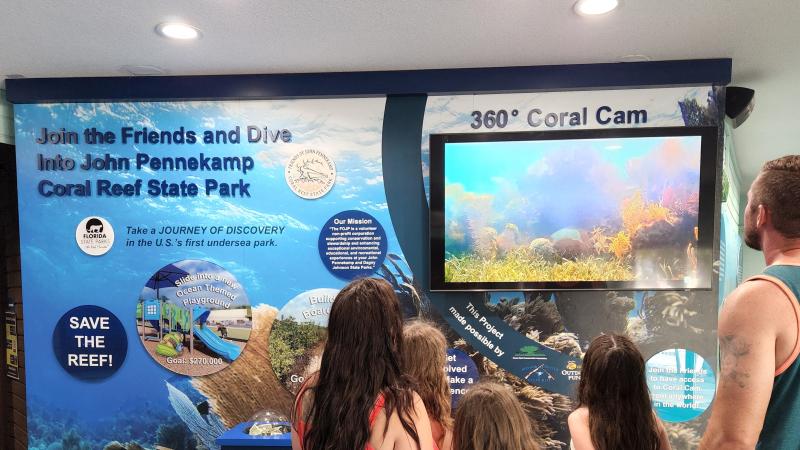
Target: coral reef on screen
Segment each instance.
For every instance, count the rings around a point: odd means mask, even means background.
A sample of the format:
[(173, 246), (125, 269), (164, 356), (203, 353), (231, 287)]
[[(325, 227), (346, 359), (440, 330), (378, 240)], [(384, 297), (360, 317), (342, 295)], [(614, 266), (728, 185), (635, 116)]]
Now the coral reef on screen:
[[(555, 141), (511, 143), (477, 143), (484, 146), (472, 150), (492, 155), (476, 157), (474, 163), (461, 161), (447, 169), (445, 195), (445, 282), (525, 282), (618, 281), (679, 281), (696, 276), (697, 264), (699, 196), (699, 138), (690, 136), (679, 138), (649, 138), (606, 140), (566, 143)], [(493, 165), (503, 173), (489, 173), (471, 165)]]

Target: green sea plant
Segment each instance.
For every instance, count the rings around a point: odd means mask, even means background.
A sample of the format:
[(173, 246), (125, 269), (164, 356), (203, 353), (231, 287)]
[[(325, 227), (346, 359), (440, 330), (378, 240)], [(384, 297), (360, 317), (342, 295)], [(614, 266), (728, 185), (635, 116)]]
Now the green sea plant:
[(269, 342), (269, 351), (273, 368), (281, 381), (285, 382), (295, 361), (309, 349), (317, 344), (326, 337), (326, 329), (312, 322), (297, 322), (293, 316), (274, 320)]
[(634, 279), (634, 273), (628, 261), (602, 257), (595, 255), (587, 255), (574, 260), (548, 261), (538, 254), (529, 252), (527, 248), (520, 248), (509, 252), (502, 258), (485, 259), (476, 255), (450, 256), (445, 262), (445, 281), (450, 282), (468, 282), (477, 280), (491, 282), (514, 281), (582, 281), (601, 280), (624, 281)]

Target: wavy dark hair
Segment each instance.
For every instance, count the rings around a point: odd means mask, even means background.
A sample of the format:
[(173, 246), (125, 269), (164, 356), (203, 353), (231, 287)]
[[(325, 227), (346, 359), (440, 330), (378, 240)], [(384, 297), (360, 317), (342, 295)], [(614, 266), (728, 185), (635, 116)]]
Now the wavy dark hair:
[(651, 406), (651, 399), (646, 382), (644, 358), (630, 339), (625, 336), (616, 334), (604, 334), (593, 340), (584, 357), (578, 391), (578, 408), (587, 407), (589, 414), (589, 425), (592, 444), (598, 450), (658, 450), (660, 446), (660, 434), (659, 427)]
[[(411, 418), (414, 408), (414, 398), (411, 381), (403, 374), (402, 360), (403, 340), (403, 320), (398, 299), (390, 284), (383, 280), (371, 278), (363, 278), (350, 283), (339, 292), (332, 305), (328, 325), (328, 335), (316, 383), (307, 389), (312, 395), (309, 409), (305, 413), (307, 426), (301, 443), (304, 450), (364, 450), (371, 435), (369, 417), (378, 396), (382, 394), (385, 400), (384, 411), (388, 419), (396, 412), (405, 430), (419, 446), (419, 437)], [(302, 419), (295, 409), (292, 413), (293, 424)], [(384, 433), (389, 429), (387, 419)]]

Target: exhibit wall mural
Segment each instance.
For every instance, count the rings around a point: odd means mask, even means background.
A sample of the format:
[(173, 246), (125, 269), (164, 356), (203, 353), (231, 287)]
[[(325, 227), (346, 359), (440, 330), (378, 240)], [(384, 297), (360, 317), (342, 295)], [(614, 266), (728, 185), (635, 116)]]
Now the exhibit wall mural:
[[(284, 433), (295, 393), (303, 381), (319, 367), (330, 306), (339, 289), (357, 276), (380, 277), (393, 284), (407, 319), (422, 318), (438, 323), (449, 339), (448, 371), (454, 405), (469, 386), (486, 377), (507, 383), (526, 405), (547, 449), (569, 448), (566, 423), (586, 346), (598, 333), (614, 331), (632, 336), (648, 360), (648, 375), (656, 409), (667, 422), (674, 449), (694, 448), (702, 432), (713, 393), (717, 290), (682, 291), (430, 292), (426, 220), (396, 200), (410, 186), (429, 186), (428, 139), (434, 133), (717, 125), (719, 114), (717, 90), (707, 87), (607, 91), (431, 97), (395, 122), (396, 104), (384, 97), (258, 101), (27, 104), (15, 106), (20, 232), (24, 302), (29, 444), (32, 449), (220, 448), (231, 433)], [(562, 248), (567, 239), (580, 242), (586, 254), (610, 248), (613, 236), (566, 222), (538, 237), (533, 248), (520, 222), (496, 215), (492, 221), (463, 229), (464, 238), (486, 245), (495, 260), (504, 256), (510, 241), (523, 252), (551, 250), (558, 262), (574, 259)], [(657, 208), (683, 194), (661, 191), (631, 207), (631, 234), (652, 226), (676, 227), (678, 213)], [(405, 202), (427, 212), (424, 193)], [(398, 136), (411, 136), (414, 145), (398, 145)], [(547, 210), (541, 210), (529, 222), (546, 221)], [(570, 181), (551, 177), (554, 190)], [(399, 156), (412, 164), (394, 165)]]

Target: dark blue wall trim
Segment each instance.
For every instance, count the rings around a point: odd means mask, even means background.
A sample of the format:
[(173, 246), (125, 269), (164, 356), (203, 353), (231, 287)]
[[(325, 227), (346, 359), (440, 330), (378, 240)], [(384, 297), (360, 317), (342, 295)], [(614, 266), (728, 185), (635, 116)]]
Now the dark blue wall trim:
[(6, 79), (7, 97), (11, 103), (122, 101), (223, 100), (246, 100), (315, 97), (342, 97), (413, 94), (451, 94), (643, 87), (679, 85), (727, 85), (731, 80), (732, 59), (709, 59), (645, 62), (515, 67), (363, 72), (251, 75), (66, 78)]
[(385, 192), (391, 220), (400, 246), (416, 282), (426, 290), (429, 286), (429, 276), (428, 239), (429, 233), (428, 206), (422, 177), (421, 140), (427, 97), (423, 95), (410, 95), (408, 96), (388, 96), (386, 102), (382, 135), (382, 162)]

